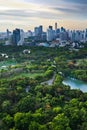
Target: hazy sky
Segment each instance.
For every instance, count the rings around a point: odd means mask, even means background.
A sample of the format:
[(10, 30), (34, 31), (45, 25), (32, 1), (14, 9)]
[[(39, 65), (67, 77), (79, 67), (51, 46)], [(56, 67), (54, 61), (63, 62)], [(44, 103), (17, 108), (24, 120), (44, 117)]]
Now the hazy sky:
[(57, 22), (59, 27), (63, 26), (68, 29), (83, 29), (87, 28), (87, 0), (0, 0), (0, 31), (4, 31), (8, 28), (9, 30), (13, 30), (15, 28), (21, 28), (25, 30), (34, 30), (32, 29), (36, 26), (43, 25), (44, 27), (44, 31), (50, 25), (54, 26), (55, 22)]

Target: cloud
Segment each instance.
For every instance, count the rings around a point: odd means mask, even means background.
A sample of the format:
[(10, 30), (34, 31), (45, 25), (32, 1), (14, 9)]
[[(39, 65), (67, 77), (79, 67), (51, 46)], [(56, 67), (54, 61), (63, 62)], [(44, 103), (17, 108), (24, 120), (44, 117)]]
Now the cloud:
[(74, 3), (83, 4), (87, 4), (87, 0), (62, 0), (64, 1)]
[[(6, 10), (4, 7), (4, 10), (0, 10), (0, 16), (5, 16), (5, 15), (9, 16), (13, 16), (18, 18), (19, 17), (27, 18), (28, 17), (36, 17), (49, 19), (66, 18), (68, 16), (72, 17), (72, 18), (76, 19), (77, 15), (79, 19), (83, 18), (87, 18), (86, 11), (87, 13), (87, 9), (85, 4), (83, 3), (86, 3), (86, 0), (83, 0), (83, 2), (80, 0), (72, 0), (74, 1), (70, 0), (45, 0), (47, 1), (39, 0), (18, 0), (18, 3), (17, 0), (12, 2), (11, 0), (8, 0), (8, 10), (6, 5)], [(7, 2), (3, 2), (5, 6), (6, 4), (7, 6)], [(13, 10), (12, 8), (13, 6)], [(2, 2), (1, 3), (2, 5)], [(68, 18), (69, 20), (69, 17)]]
[[(8, 22), (8, 24), (13, 23), (12, 25), (16, 25), (15, 24), (19, 26), (20, 25), (24, 27), (26, 24), (26, 26), (30, 24), (32, 27), (32, 25), (35, 26), (38, 24), (41, 24), (46, 25), (47, 23), (51, 23), (52, 20), (53, 22), (57, 21), (61, 21), (61, 20), (65, 22), (66, 20), (67, 22), (67, 24), (71, 26), (68, 21), (70, 21), (72, 24), (74, 20), (75, 21), (78, 21), (78, 23), (80, 23), (80, 21), (82, 21), (81, 26), (83, 22), (84, 23), (87, 18), (87, 13), (86, 15), (87, 9), (87, 0), (43, 0), (12, 0), (0, 0), (0, 23), (4, 23)], [(48, 22), (49, 20), (50, 22)], [(76, 25), (77, 27), (77, 23)], [(81, 24), (78, 24), (79, 25)], [(75, 22), (74, 23), (75, 24)]]
[(53, 9), (58, 11), (62, 11), (62, 12), (70, 14), (71, 13), (75, 15), (78, 14), (80, 14), (80, 16), (83, 15), (87, 14), (86, 11), (87, 13), (87, 7), (86, 6), (82, 7), (84, 6), (75, 6), (73, 7), (67, 7), (69, 8), (63, 7), (54, 7)]
[(35, 16), (36, 12), (34, 11), (20, 10), (6, 10), (4, 11), (0, 11), (0, 15), (3, 16), (7, 16), (20, 17), (31, 17)]
[(37, 17), (38, 18), (53, 19), (57, 19), (59, 14), (60, 17), (61, 12), (60, 11), (56, 11), (52, 8), (48, 8), (44, 7), (46, 8), (37, 8), (30, 10), (32, 9), (16, 9), (4, 10), (0, 10), (0, 17), (5, 17), (10, 16), (8, 17), (15, 18), (17, 20), (19, 18), (25, 18), (25, 19)]

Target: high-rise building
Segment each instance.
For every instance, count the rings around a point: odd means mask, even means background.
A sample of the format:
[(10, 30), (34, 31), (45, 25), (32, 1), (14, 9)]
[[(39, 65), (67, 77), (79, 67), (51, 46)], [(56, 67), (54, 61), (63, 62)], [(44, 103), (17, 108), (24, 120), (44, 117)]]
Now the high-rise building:
[(43, 26), (41, 24), (39, 27), (39, 35), (41, 35), (43, 31)]
[(85, 42), (85, 31), (81, 31), (80, 34), (80, 40), (81, 42)]
[(15, 29), (14, 31), (13, 29), (13, 34), (12, 41), (13, 45), (17, 45), (18, 41), (19, 43), (20, 37), (20, 29)]
[(29, 37), (33, 36), (33, 34), (31, 30), (28, 30), (27, 35)]
[(39, 27), (35, 27), (34, 30), (35, 36), (40, 36), (42, 34), (43, 30), (43, 26), (41, 24)]
[(60, 37), (61, 41), (67, 40), (66, 41), (70, 38), (68, 38), (68, 32), (66, 31), (64, 32), (60, 32)]
[(21, 28), (20, 33), (20, 39), (17, 44), (18, 46), (19, 44), (19, 46), (24, 44), (24, 32)]
[(39, 27), (35, 27), (34, 29), (35, 39), (38, 40), (42, 40), (43, 27), (41, 24)]
[(55, 31), (50, 28), (48, 28), (47, 31), (47, 41), (51, 41), (54, 40), (55, 36)]
[(57, 29), (57, 23), (55, 23), (55, 32)]
[(47, 36), (46, 32), (43, 32), (42, 35), (42, 41), (46, 41), (47, 40)]
[(65, 28), (63, 27), (61, 27), (61, 32), (65, 32)]
[(13, 45), (23, 45), (24, 39), (24, 34), (23, 30), (17, 29), (13, 30), (13, 32), (12, 41)]
[(85, 41), (87, 41), (87, 30), (86, 28), (85, 35)]
[(53, 28), (50, 24), (49, 29), (53, 30)]
[(39, 31), (38, 27), (35, 27), (34, 30), (35, 36), (38, 36), (39, 35)]
[(9, 36), (10, 32), (7, 28), (6, 32), (7, 30), (7, 38), (9, 41)]

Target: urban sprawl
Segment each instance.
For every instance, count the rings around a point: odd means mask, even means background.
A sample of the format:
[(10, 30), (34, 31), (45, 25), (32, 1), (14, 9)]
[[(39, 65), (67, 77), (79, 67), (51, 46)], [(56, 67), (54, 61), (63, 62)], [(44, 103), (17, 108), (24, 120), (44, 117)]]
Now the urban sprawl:
[(46, 32), (43, 31), (43, 26), (41, 25), (37, 27), (35, 27), (33, 32), (30, 30), (29, 30), (26, 32), (23, 31), (23, 29), (19, 29), (17, 28), (12, 32), (7, 29), (7, 31), (3, 33), (1, 31), (0, 36), (0, 41), (4, 41), (4, 44), (7, 45), (15, 45), (19, 46), (22, 45), (37, 46), (54, 47), (58, 46), (59, 47), (63, 47), (67, 45), (72, 45), (70, 46), (75, 47), (79, 46), (79, 43), (83, 43), (87, 42), (87, 29), (83, 30), (66, 30), (64, 27), (58, 28), (57, 23), (55, 23), (55, 27), (53, 30), (53, 26), (49, 26)]

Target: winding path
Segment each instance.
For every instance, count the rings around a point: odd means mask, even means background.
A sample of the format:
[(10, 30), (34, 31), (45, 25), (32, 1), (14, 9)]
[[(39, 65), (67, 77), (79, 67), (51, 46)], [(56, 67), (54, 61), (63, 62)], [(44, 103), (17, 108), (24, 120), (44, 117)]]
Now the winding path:
[(52, 78), (50, 80), (42, 82), (41, 84), (45, 84), (52, 85), (54, 81), (55, 77), (55, 73)]

